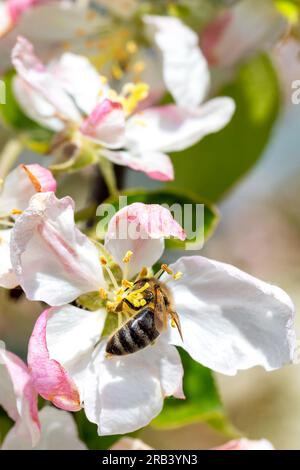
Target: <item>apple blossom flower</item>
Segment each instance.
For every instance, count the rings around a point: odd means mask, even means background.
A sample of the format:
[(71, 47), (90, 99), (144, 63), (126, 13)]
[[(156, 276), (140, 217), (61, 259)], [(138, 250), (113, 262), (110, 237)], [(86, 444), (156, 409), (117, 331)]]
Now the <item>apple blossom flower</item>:
[[(152, 266), (163, 256), (164, 238), (171, 236), (184, 240), (185, 233), (166, 208), (156, 205), (133, 204), (120, 210), (110, 221), (103, 246), (95, 243), (79, 231), (74, 222), (74, 207), (71, 198), (57, 199), (52, 192), (33, 196), (28, 209), (17, 219), (13, 232), (11, 247), (12, 262), (20, 284), (30, 300), (43, 300), (50, 305), (37, 320), (29, 345), (28, 361), (35, 387), (42, 396), (64, 410), (77, 411), (83, 406), (88, 419), (97, 424), (99, 435), (127, 433), (146, 425), (161, 411), (164, 398), (172, 395), (178, 398), (184, 398), (182, 387), (182, 365), (175, 345), (184, 348), (194, 360), (218, 372), (231, 375), (240, 370), (259, 365), (268, 370), (274, 370), (292, 361), (295, 344), (294, 321), (294, 307), (288, 295), (279, 288), (261, 281), (232, 266), (198, 256), (183, 257), (168, 267), (162, 264), (162, 270), (154, 275)], [(121, 355), (107, 357), (107, 347), (110, 336), (125, 320), (115, 310), (121, 299), (127, 299), (128, 289), (137, 277), (146, 281), (149, 276), (154, 276), (167, 286), (173, 298), (173, 306), (181, 321), (182, 339), (176, 329), (168, 326), (152, 346), (147, 346), (132, 354), (126, 354), (128, 346), (127, 340), (119, 344)], [(145, 305), (142, 289), (137, 298), (137, 307)], [(124, 226), (130, 236), (124, 236)]]
[(56, 183), (50, 171), (37, 164), (20, 165), (10, 173), (0, 187), (0, 254), (1, 258), (0, 273), (0, 287), (11, 288), (16, 287), (18, 283), (13, 270), (10, 259), (10, 245), (11, 231), (15, 220), (18, 216), (28, 205), (31, 197), (38, 192), (52, 191), (56, 191)]
[(234, 111), (234, 101), (229, 98), (215, 98), (198, 107), (194, 107), (194, 102), (190, 99), (190, 107), (180, 107), (173, 104), (145, 109), (140, 113), (134, 112), (137, 105), (147, 94), (147, 86), (141, 83), (135, 84), (126, 84), (119, 95), (109, 89), (108, 85), (101, 84), (101, 78), (86, 58), (68, 53), (63, 55), (60, 60), (45, 67), (34, 54), (33, 46), (24, 38), (19, 38), (12, 54), (12, 60), (17, 72), (14, 82), (14, 92), (23, 111), (33, 120), (59, 133), (55, 146), (61, 149), (70, 147), (70, 142), (74, 143), (74, 152), (82, 150), (107, 159), (117, 164), (130, 167), (135, 170), (145, 172), (149, 177), (160, 180), (173, 180), (173, 167), (167, 152), (181, 151), (194, 144), (206, 135), (218, 131), (228, 123)]
[(6, 436), (0, 448), (2, 450), (75, 450), (86, 449), (85, 445), (79, 440), (75, 423), (70, 414), (64, 411), (58, 410), (49, 406), (45, 406), (39, 413), (37, 406), (37, 393), (33, 385), (29, 371), (25, 363), (14, 354), (0, 347), (0, 404), (15, 423)]
[(259, 0), (242, 0), (232, 7), (219, 14), (212, 22), (205, 26), (201, 34), (201, 46), (204, 53), (211, 66), (222, 67), (231, 67), (251, 54), (259, 50), (268, 50), (285, 34), (288, 24), (284, 17), (280, 14), (273, 1), (269, 0), (263, 2)]

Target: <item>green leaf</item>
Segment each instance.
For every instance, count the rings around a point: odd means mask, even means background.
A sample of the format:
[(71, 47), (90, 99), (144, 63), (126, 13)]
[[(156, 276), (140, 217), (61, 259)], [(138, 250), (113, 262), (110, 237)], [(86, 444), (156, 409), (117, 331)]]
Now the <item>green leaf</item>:
[[(190, 249), (200, 246), (213, 232), (218, 222), (218, 213), (216, 208), (198, 195), (187, 191), (172, 189), (163, 189), (152, 191), (147, 191), (143, 189), (132, 189), (121, 192), (118, 196), (126, 196), (128, 205), (137, 202), (148, 204), (154, 204), (167, 205), (172, 211), (175, 218), (185, 229), (188, 235), (187, 241), (183, 241), (172, 239), (165, 240), (167, 248)], [(115, 197), (109, 197), (103, 204), (112, 204), (119, 211), (119, 199)], [(98, 236), (103, 237), (107, 227), (107, 224), (103, 229), (102, 235), (98, 231)]]
[(237, 108), (233, 119), (222, 131), (206, 137), (200, 142), (184, 152), (175, 153), (172, 157), (175, 170), (175, 183), (168, 183), (168, 187), (188, 188), (212, 201), (217, 201), (254, 165), (261, 156), (269, 138), (280, 107), (280, 91), (276, 74), (269, 58), (262, 54), (253, 58), (241, 67), (234, 82), (224, 88), (219, 95), (230, 96), (235, 100)]
[(152, 421), (151, 426), (161, 429), (171, 429), (199, 422), (205, 422), (220, 432), (224, 433), (229, 437), (236, 437), (238, 433), (236, 431), (230, 423), (225, 413), (213, 375), (211, 370), (199, 364), (190, 358), (190, 357), (184, 350), (180, 349), (180, 353), (184, 369), (184, 392), (187, 399), (181, 400), (170, 398), (166, 399), (162, 413)]
[(8, 417), (4, 411), (0, 407), (0, 448), (2, 443), (3, 442), (5, 437), (13, 425), (13, 421)]

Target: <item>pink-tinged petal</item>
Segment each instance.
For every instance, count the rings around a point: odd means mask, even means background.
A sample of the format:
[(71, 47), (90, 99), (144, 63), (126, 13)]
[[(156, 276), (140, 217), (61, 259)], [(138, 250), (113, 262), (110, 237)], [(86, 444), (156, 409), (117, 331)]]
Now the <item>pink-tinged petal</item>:
[(126, 451), (130, 450), (134, 451), (139, 450), (153, 450), (153, 448), (152, 448), (139, 439), (127, 438), (123, 438), (119, 440), (109, 449), (114, 451), (119, 450), (126, 450)]
[(50, 359), (46, 339), (46, 330), (49, 310), (45, 310), (40, 316), (36, 323), (31, 337), (29, 342), (28, 357), (28, 364), (34, 385), (39, 394), (44, 398), (52, 402), (58, 407), (68, 411), (77, 411), (81, 409), (81, 403), (79, 393), (75, 384), (67, 372), (56, 360)]
[(41, 436), (39, 441), (34, 448), (30, 446), (18, 435), (16, 427), (15, 425), (6, 436), (1, 448), (3, 450), (83, 450), (87, 450), (86, 445), (79, 439), (77, 427), (75, 421), (70, 413), (58, 409), (50, 406), (45, 406), (39, 413), (39, 417), (41, 425)]
[(243, 370), (256, 366), (261, 366), (268, 370), (275, 370), (293, 361), (296, 344), (294, 320), (294, 306), (289, 296), (280, 288), (259, 280), (233, 266), (199, 256), (181, 257), (175, 264), (169, 266), (176, 272), (180, 271), (184, 274), (178, 281), (169, 280), (168, 285), (173, 292), (175, 309), (180, 317), (183, 336), (183, 343), (180, 339), (177, 330), (170, 328), (171, 343), (182, 346), (191, 356), (196, 361), (215, 371), (229, 375), (234, 375), (239, 370)]
[(0, 266), (0, 286), (8, 289), (12, 289), (18, 285), (18, 280), (15, 274), (11, 263), (10, 252), (10, 248), (11, 228), (6, 230), (0, 230), (0, 257), (1, 261)]
[(216, 65), (218, 62), (215, 52), (215, 50), (220, 42), (222, 41), (222, 37), (226, 30), (226, 29), (230, 27), (230, 24), (233, 18), (233, 13), (229, 10), (223, 13), (217, 17), (214, 21), (208, 24), (203, 30), (201, 36), (201, 44), (202, 50), (204, 54), (210, 65)]
[(71, 198), (57, 199), (54, 193), (39, 193), (32, 197), (28, 207), (17, 219), (14, 226), (11, 244), (11, 259), (20, 284), (24, 290), (28, 298), (32, 300), (41, 300), (53, 306), (69, 303), (83, 293), (97, 290), (101, 287), (105, 287), (102, 269), (97, 248), (86, 236), (77, 229), (74, 219), (74, 204)]
[(20, 165), (10, 172), (6, 178), (0, 191), (0, 215), (9, 215), (11, 211), (22, 211), (26, 209), (32, 196), (37, 192), (54, 191), (56, 190), (56, 182), (49, 170), (37, 164), (33, 164), (31, 165)]
[(164, 397), (173, 396), (180, 398), (184, 398), (182, 387), (183, 370), (179, 353), (175, 348), (166, 344), (162, 337), (154, 345), (130, 355), (118, 358), (105, 358), (106, 339), (103, 340), (93, 354), (93, 359), (89, 366), (85, 389), (84, 400), (85, 413), (90, 421), (98, 424), (98, 431), (99, 435), (123, 434), (134, 431), (147, 425), (159, 414), (163, 406)]
[(40, 435), (40, 425), (38, 416), (37, 399), (37, 394), (32, 382), (28, 369), (24, 362), (12, 353), (0, 348), (0, 405), (5, 409), (8, 414), (16, 423), (18, 435), (27, 441), (31, 445), (36, 445)]
[(139, 154), (134, 154), (133, 152), (104, 150), (101, 154), (116, 164), (129, 167), (134, 170), (143, 172), (152, 179), (163, 181), (169, 181), (174, 179), (174, 171), (172, 161), (166, 154), (158, 152), (142, 152)]
[(88, 311), (70, 305), (53, 308), (49, 311), (47, 325), (46, 334), (47, 346), (50, 358), (57, 361), (67, 372), (76, 385), (81, 397), (83, 396), (86, 378), (86, 371), (94, 349), (100, 338), (103, 330), (106, 318), (106, 309), (100, 309), (96, 311)]
[[(184, 241), (186, 235), (183, 229), (174, 219), (170, 211), (162, 206), (154, 204), (133, 203), (117, 212), (112, 218), (109, 224), (105, 240), (105, 245), (114, 258), (117, 263), (126, 270), (130, 278), (140, 271), (143, 266), (151, 266), (162, 256), (164, 249), (164, 238), (169, 237), (174, 237)], [(133, 251), (129, 264), (124, 264), (123, 259), (127, 251)]]
[(100, 144), (110, 148), (120, 148), (124, 145), (125, 137), (125, 117), (122, 105), (119, 103), (106, 99), (95, 107), (91, 114), (85, 119), (80, 128), (81, 132), (85, 135), (91, 138)]
[(56, 130), (61, 130), (64, 126), (66, 121), (80, 122), (81, 117), (79, 112), (71, 98), (68, 94), (62, 87), (59, 81), (42, 63), (35, 54), (33, 45), (23, 37), (19, 37), (15, 46), (12, 52), (12, 62), (17, 72), (17, 76), (14, 85), (14, 91), (21, 107), (28, 116), (40, 123)]
[(31, 164), (29, 165), (22, 165), (22, 167), (27, 174), (34, 187), (37, 192), (47, 192), (56, 191), (57, 184), (51, 172), (47, 169), (43, 167), (38, 164)]
[(223, 67), (229, 67), (242, 60), (256, 51), (269, 49), (284, 35), (287, 30), (287, 22), (279, 12), (273, 2), (269, 1), (262, 2), (261, 0), (245, 0), (235, 5), (228, 11), (222, 13), (210, 24), (205, 27), (201, 36), (201, 44), (206, 57), (211, 64)]
[(175, 105), (169, 105), (151, 108), (133, 116), (128, 121), (126, 127), (126, 147), (135, 153), (150, 152), (170, 152), (183, 150), (193, 145), (209, 134), (217, 132), (227, 125), (231, 119), (235, 109), (235, 103), (231, 98), (225, 97), (219, 97), (211, 100), (205, 103), (198, 108), (192, 109), (180, 108)]
[(170, 92), (179, 106), (191, 108), (197, 107), (204, 99), (209, 89), (210, 79), (209, 71), (207, 63), (199, 47), (199, 42), (197, 34), (190, 29), (182, 22), (178, 18), (165, 16), (154, 16), (146, 15), (143, 19), (160, 52), (162, 57), (163, 75), (166, 87)]
[(259, 441), (249, 440), (245, 438), (241, 438), (243, 439), (229, 441), (221, 446), (211, 449), (214, 450), (274, 450), (274, 448), (272, 444), (268, 441), (264, 439), (258, 440)]

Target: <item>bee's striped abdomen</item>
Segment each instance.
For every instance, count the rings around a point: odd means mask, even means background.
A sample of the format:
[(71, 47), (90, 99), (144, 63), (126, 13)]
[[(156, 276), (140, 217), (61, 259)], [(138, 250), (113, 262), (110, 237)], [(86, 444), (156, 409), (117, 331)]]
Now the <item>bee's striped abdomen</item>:
[(150, 344), (158, 337), (160, 333), (156, 328), (155, 324), (154, 311), (149, 307), (144, 309), (134, 317), (124, 324), (109, 340), (106, 347), (106, 353), (113, 355), (124, 355), (133, 353), (144, 348)]

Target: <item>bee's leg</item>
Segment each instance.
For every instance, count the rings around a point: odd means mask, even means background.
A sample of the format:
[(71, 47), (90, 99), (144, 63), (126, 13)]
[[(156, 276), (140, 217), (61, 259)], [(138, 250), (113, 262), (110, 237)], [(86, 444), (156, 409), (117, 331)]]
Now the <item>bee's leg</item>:
[(159, 287), (156, 287), (155, 290), (155, 324), (156, 328), (159, 332), (164, 331), (166, 331), (168, 326), (168, 314), (165, 303), (164, 296)]
[(180, 320), (178, 315), (177, 312), (176, 312), (172, 310), (168, 310), (168, 314), (170, 315), (172, 323), (171, 322), (172, 327), (177, 327), (179, 333), (182, 340), (183, 342), (183, 337)]
[(120, 329), (122, 325), (123, 319), (122, 312), (117, 312), (118, 318), (118, 329)]

